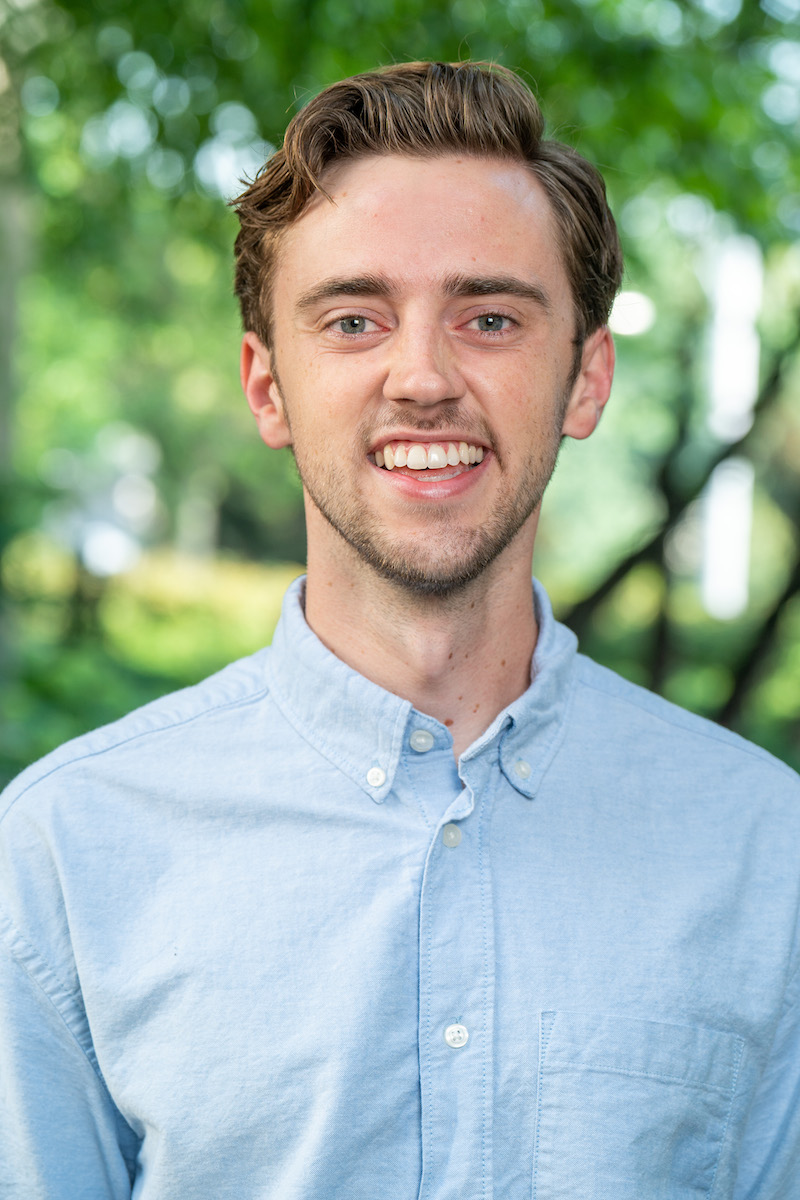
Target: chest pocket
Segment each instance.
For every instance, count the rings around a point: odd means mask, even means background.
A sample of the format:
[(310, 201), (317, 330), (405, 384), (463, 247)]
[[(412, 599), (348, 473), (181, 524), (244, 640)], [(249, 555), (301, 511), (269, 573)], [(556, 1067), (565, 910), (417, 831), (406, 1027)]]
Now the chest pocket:
[(696, 1200), (710, 1196), (721, 1152), (745, 1042), (736, 1035), (704, 1028), (625, 1018), (599, 1013), (543, 1012), (540, 1023), (540, 1061), (534, 1153), (533, 1200)]

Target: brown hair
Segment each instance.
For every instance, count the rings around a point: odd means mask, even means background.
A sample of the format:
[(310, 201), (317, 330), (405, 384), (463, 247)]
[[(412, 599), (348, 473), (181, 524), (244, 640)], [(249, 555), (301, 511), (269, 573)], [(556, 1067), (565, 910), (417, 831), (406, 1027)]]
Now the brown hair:
[(526, 164), (543, 187), (551, 203), (560, 233), (561, 248), (575, 303), (577, 344), (606, 322), (622, 276), (622, 257), (615, 222), (608, 206), (604, 182), (598, 171), (569, 146), (543, 138), (544, 120), (535, 96), (516, 74), (504, 67), (483, 63), (402, 63), (334, 83), (311, 100), (289, 123), (282, 147), (266, 163), (250, 186), (233, 202), (242, 225), (236, 241), (235, 293), (239, 299), (245, 328), (254, 331), (267, 346), (271, 339), (271, 289), (279, 238), (318, 191), (325, 195), (324, 173), (332, 164), (369, 155), (394, 154), (428, 158), (457, 153), (506, 158)]

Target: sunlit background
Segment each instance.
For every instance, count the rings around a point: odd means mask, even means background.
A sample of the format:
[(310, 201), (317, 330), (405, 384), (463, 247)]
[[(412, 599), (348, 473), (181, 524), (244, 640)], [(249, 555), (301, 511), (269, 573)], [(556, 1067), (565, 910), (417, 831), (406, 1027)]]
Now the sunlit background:
[(269, 454), (258, 439), (238, 387), (238, 318), (231, 296), (231, 248), (237, 224), (225, 203), (279, 142), (288, 117), (326, 83), (355, 71), (403, 58), (490, 58), (522, 71), (540, 96), (551, 134), (576, 146), (603, 169), (623, 236), (628, 274), (612, 318), (620, 359), (614, 397), (596, 437), (565, 447), (546, 503), (534, 567), (587, 652), (633, 679), (734, 728), (800, 767), (800, 30), (800, 0), (348, 0), (105, 0), (57, 5), (46, 0), (0, 0), (0, 580), (0, 774), (4, 779), (58, 742), (208, 672), (269, 640), (287, 581), (300, 570), (305, 552), (300, 491), (289, 454)]

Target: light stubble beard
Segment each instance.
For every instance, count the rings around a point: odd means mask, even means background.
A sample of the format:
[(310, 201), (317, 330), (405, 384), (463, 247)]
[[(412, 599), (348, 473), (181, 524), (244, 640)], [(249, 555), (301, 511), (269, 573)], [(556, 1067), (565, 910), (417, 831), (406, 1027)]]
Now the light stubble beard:
[[(561, 428), (570, 390), (561, 395), (548, 441), (536, 447), (512, 496), (502, 496), (481, 527), (466, 530), (458, 526), (448, 508), (437, 509), (427, 504), (419, 506), (421, 520), (428, 521), (428, 528), (416, 539), (393, 538), (376, 515), (365, 506), (330, 460), (317, 459), (321, 466), (317, 471), (292, 442), (292, 452), (305, 493), (322, 516), (366, 566), (410, 598), (449, 599), (459, 594), (481, 577), (516, 537), (540, 503), (555, 467), (561, 442)], [(428, 435), (458, 425), (467, 437), (473, 431), (478, 441), (493, 445), (489, 429), (464, 429), (463, 415), (457, 405), (443, 406), (436, 419), (410, 422), (406, 411), (399, 416), (398, 423)], [(389, 428), (398, 412), (393, 408), (370, 419), (371, 428)], [(358, 431), (355, 440), (365, 455), (372, 440), (366, 426)], [(291, 432), (290, 405), (286, 404), (285, 395), (273, 367), (276, 385), (283, 399), (287, 424)], [(492, 451), (501, 471), (504, 465), (496, 447)], [(446, 546), (446, 554), (436, 555), (436, 548)]]

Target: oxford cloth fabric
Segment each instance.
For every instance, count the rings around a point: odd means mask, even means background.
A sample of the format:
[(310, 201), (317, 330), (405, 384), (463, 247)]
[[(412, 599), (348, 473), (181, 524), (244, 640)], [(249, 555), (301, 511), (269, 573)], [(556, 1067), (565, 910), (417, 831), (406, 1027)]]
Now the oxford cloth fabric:
[(761, 751), (631, 685), (577, 654), (573, 635), (554, 621), (543, 591), (535, 590), (540, 631), (530, 686), (455, 763), (447, 728), (359, 676), (327, 651), (305, 624), (300, 581), (290, 589), (272, 647), (65, 747), (25, 772), (3, 796), (0, 842), (0, 1197), (29, 1200), (174, 1199), (341, 1200), (696, 1200), (796, 1200), (800, 1195), (800, 1044), (797, 950), (799, 808), (796, 776)]

